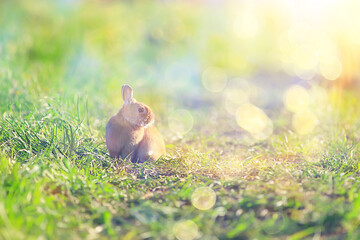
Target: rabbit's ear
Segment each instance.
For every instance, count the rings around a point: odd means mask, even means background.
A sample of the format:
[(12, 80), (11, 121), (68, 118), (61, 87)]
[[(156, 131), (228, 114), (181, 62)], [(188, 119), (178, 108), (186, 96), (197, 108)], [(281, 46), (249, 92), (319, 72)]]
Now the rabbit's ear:
[(124, 104), (127, 104), (132, 102), (133, 100), (133, 92), (132, 88), (128, 85), (123, 85), (122, 88), (122, 97), (124, 101)]

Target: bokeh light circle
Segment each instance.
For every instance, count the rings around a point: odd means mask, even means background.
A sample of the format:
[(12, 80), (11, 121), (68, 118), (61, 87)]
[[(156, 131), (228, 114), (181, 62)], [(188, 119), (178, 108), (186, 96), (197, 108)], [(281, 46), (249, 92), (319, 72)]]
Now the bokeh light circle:
[(330, 58), (325, 58), (321, 59), (320, 64), (320, 72), (322, 75), (324, 77), (329, 80), (335, 80), (340, 77), (340, 76), (342, 72), (342, 65), (340, 61), (337, 57), (328, 57)]
[(218, 93), (216, 92), (221, 92), (225, 89), (228, 80), (225, 71), (219, 68), (213, 67), (208, 67), (203, 71), (202, 78), (202, 83), (205, 88), (206, 89), (211, 92)]
[(284, 214), (280, 213), (274, 213), (271, 217), (271, 219), (267, 219), (269, 220), (263, 222), (261, 225), (263, 231), (270, 235), (273, 235), (283, 231), (286, 224), (287, 218)]
[(191, 112), (185, 109), (177, 109), (169, 114), (168, 121), (169, 129), (173, 132), (180, 135), (183, 135), (187, 133), (192, 129), (194, 122), (193, 116), (192, 116)]
[(173, 233), (178, 240), (192, 240), (197, 238), (201, 236), (200, 235), (197, 224), (190, 220), (186, 220), (176, 223), (173, 227)]
[(236, 115), (236, 120), (238, 125), (250, 133), (254, 138), (259, 140), (263, 140), (267, 138), (272, 135), (273, 129), (273, 124), (270, 118), (259, 108), (249, 103), (245, 103), (240, 106), (237, 110)]
[(295, 57), (295, 61), (296, 65), (302, 69), (306, 70), (310, 69), (314, 69), (316, 67), (318, 60), (317, 62), (316, 50), (312, 45), (308, 44), (304, 44), (299, 46), (298, 47), (295, 52), (296, 52)]
[(237, 88), (229, 88), (231, 89), (226, 89), (226, 91), (224, 93), (224, 104), (225, 108), (229, 114), (235, 115), (236, 113), (237, 108), (242, 104), (243, 104), (249, 101), (250, 95), (251, 94), (247, 91), (243, 89)]
[(216, 201), (216, 195), (214, 191), (209, 187), (200, 187), (195, 190), (192, 195), (191, 198), (192, 205), (196, 208), (200, 210), (207, 210), (211, 208), (215, 205)]
[(294, 114), (292, 121), (292, 124), (294, 129), (297, 133), (301, 135), (305, 135), (311, 133), (315, 127), (316, 125), (317, 119), (315, 115), (309, 110), (304, 110)]
[(297, 112), (301, 111), (305, 109), (309, 106), (310, 102), (310, 97), (307, 91), (304, 87), (298, 85), (294, 85), (287, 90), (284, 95), (284, 99), (283, 99), (285, 107), (290, 111), (293, 112)]
[(294, 62), (294, 69), (293, 69), (296, 75), (300, 78), (306, 80), (310, 80), (315, 76), (317, 68), (318, 63), (318, 59), (316, 54), (316, 50), (312, 45), (308, 44), (302, 44), (297, 47), (295, 51)]

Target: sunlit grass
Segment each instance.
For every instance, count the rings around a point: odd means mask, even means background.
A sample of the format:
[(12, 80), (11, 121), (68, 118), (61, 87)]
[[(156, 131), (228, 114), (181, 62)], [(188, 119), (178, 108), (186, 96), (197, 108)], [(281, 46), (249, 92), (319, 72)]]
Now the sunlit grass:
[[(356, 82), (359, 72), (359, 5), (357, 1), (272, 1), (262, 4), (233, 1), (219, 3), (118, 1), (19, 1), (0, 1), (0, 239), (246, 239), (359, 238), (360, 211), (359, 174), (360, 107)], [(151, 106), (156, 116), (156, 126), (164, 136), (167, 146), (167, 155), (157, 161), (138, 164), (109, 158), (104, 139), (104, 128), (109, 118), (122, 106), (120, 87), (124, 82), (136, 89), (138, 100)]]
[[(28, 105), (28, 111), (13, 111), (4, 115), (0, 123), (2, 155), (1, 159), (2, 209), (1, 233), (3, 238), (18, 237), (43, 237), (60, 238), (64, 236), (98, 238), (122, 235), (159, 238), (186, 237), (198, 238), (204, 236), (224, 238), (262, 236), (311, 236), (315, 234), (338, 237), (351, 232), (355, 237), (358, 224), (356, 214), (358, 167), (359, 148), (357, 143), (358, 135), (354, 130), (356, 120), (348, 117), (337, 124), (349, 124), (345, 129), (335, 128), (330, 122), (343, 114), (336, 110), (322, 119), (325, 124), (310, 135), (302, 136), (288, 130), (284, 131), (276, 127), (276, 134), (259, 143), (249, 141), (252, 136), (239, 128), (236, 135), (229, 135), (226, 125), (216, 129), (216, 134), (208, 134), (205, 129), (216, 127), (211, 123), (203, 124), (214, 112), (204, 110), (205, 117), (198, 118), (192, 130), (180, 139), (167, 139), (168, 155), (158, 162), (135, 165), (129, 162), (116, 162), (108, 157), (100, 127), (94, 127), (95, 121), (86, 119), (86, 101), (66, 99), (59, 102), (55, 99), (45, 99), (34, 105)], [(205, 194), (211, 194), (204, 200), (198, 195), (203, 186), (207, 186)], [(234, 117), (224, 110), (216, 114), (232, 117), (223, 119), (226, 123)], [(216, 201), (211, 200), (216, 193)], [(342, 106), (344, 110), (350, 107)]]

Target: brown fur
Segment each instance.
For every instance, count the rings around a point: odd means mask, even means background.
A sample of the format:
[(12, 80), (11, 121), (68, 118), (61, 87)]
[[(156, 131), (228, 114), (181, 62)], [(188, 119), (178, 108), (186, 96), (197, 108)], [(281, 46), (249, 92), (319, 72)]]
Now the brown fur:
[[(106, 143), (111, 157), (116, 158), (120, 157), (123, 159), (130, 158), (132, 162), (144, 162), (148, 160), (156, 160), (160, 157), (165, 154), (165, 145), (161, 135), (153, 125), (154, 119), (154, 115), (151, 109), (146, 105), (141, 103), (137, 103), (135, 99), (132, 98), (132, 89), (125, 84), (122, 89), (122, 93), (124, 100), (124, 104), (117, 114), (110, 119), (106, 127)], [(139, 112), (140, 107), (143, 111)]]

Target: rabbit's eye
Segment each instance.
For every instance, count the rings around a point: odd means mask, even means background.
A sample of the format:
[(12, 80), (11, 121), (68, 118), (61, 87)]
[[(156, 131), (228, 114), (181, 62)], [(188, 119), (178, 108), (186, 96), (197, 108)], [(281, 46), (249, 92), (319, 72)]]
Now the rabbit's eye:
[(145, 111), (145, 108), (141, 107), (139, 109), (138, 107), (138, 112), (142, 113), (143, 112)]

